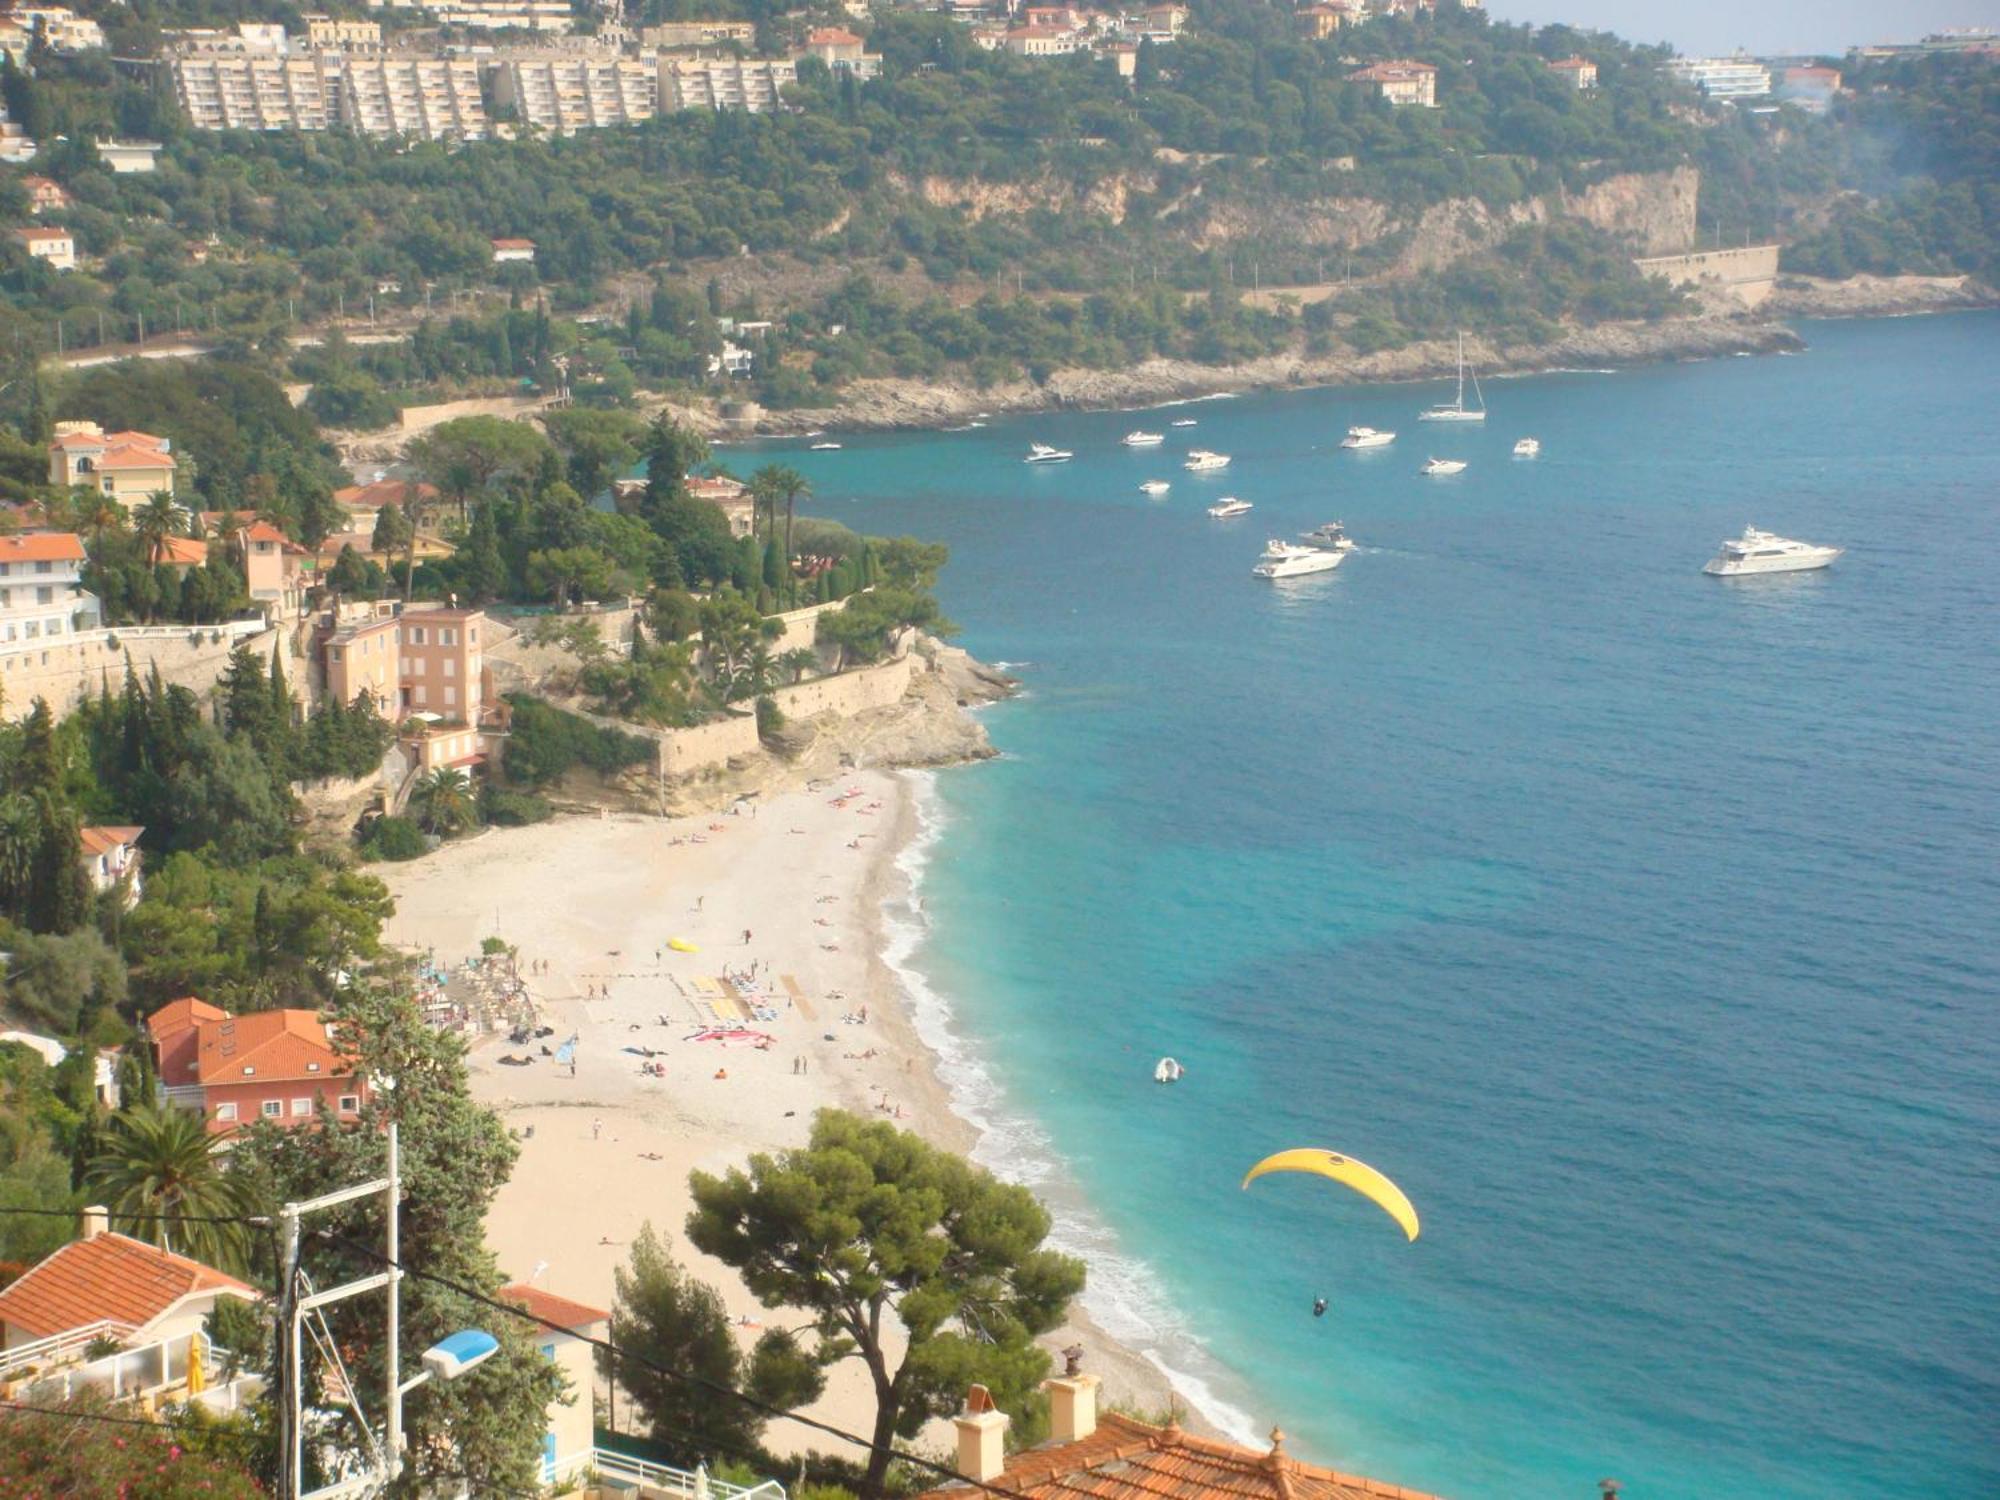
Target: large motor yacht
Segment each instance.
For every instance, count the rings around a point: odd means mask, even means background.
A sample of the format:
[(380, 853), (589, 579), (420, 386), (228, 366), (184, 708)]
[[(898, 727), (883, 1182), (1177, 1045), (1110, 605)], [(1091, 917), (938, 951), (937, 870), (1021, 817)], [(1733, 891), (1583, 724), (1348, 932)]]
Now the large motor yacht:
[(1523, 458), (1534, 458), (1539, 456), (1541, 449), (1540, 441), (1533, 437), (1524, 437), (1517, 440), (1512, 449), (1513, 456)]
[(1232, 496), (1224, 498), (1207, 508), (1207, 514), (1213, 518), (1222, 519), (1232, 518), (1246, 513), (1253, 508), (1250, 502)]
[(1340, 565), (1346, 555), (1341, 551), (1318, 547), (1296, 545), (1274, 539), (1267, 541), (1266, 550), (1252, 567), (1255, 576), (1271, 579), (1281, 579), (1330, 571)]
[(1726, 577), (1823, 569), (1843, 553), (1843, 548), (1819, 545), (1783, 538), (1747, 525), (1742, 536), (1724, 541), (1717, 555), (1704, 566), (1703, 571), (1708, 575)]
[(1382, 431), (1365, 426), (1355, 426), (1350, 428), (1340, 444), (1343, 449), (1369, 449), (1387, 446), (1395, 440), (1396, 433), (1388, 431)]
[(1168, 481), (1155, 479), (1143, 482), (1139, 487), (1142, 491), (1150, 496), (1156, 497), (1166, 494), (1171, 489)]
[(1063, 450), (1041, 443), (1031, 443), (1029, 452), (1024, 461), (1031, 464), (1055, 463), (1068, 461), (1074, 457), (1070, 450)]
[(1135, 430), (1125, 435), (1122, 441), (1123, 445), (1133, 448), (1155, 446), (1162, 444), (1166, 438), (1163, 433), (1152, 432), (1141, 430)]
[(1211, 472), (1227, 467), (1231, 456), (1204, 449), (1192, 449), (1183, 466), (1187, 470), (1197, 472)]
[(1420, 469), (1420, 474), (1427, 476), (1442, 476), (1453, 475), (1463, 472), (1468, 465), (1465, 461), (1442, 459), (1430, 457)]

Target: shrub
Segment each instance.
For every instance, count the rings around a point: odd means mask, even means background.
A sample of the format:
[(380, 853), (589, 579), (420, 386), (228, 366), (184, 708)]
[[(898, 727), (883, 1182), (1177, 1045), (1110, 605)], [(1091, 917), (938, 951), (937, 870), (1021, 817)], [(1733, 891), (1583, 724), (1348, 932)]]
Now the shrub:
[(756, 723), (760, 739), (767, 741), (785, 726), (785, 717), (773, 698), (767, 695), (758, 697), (755, 704)]
[(429, 846), (418, 824), (409, 818), (397, 816), (384, 816), (376, 820), (364, 833), (358, 850), (365, 859), (403, 861), (418, 858), (428, 851)]
[(513, 713), (502, 767), (507, 780), (518, 786), (538, 787), (550, 783), (578, 764), (605, 776), (650, 759), (655, 750), (652, 741), (614, 729), (602, 728), (530, 695), (508, 694)]
[(546, 799), (534, 793), (505, 790), (494, 785), (489, 780), (482, 792), (481, 809), (483, 821), (494, 826), (523, 826), (544, 821), (553, 815), (554, 808)]

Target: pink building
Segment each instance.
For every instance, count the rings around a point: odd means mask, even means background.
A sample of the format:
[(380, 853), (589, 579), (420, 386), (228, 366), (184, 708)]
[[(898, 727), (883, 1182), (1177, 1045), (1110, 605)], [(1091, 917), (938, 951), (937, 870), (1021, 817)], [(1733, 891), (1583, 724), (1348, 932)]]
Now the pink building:
[(259, 1118), (289, 1127), (314, 1121), (321, 1105), (341, 1122), (354, 1121), (368, 1096), (368, 1081), (354, 1072), (354, 1059), (334, 1044), (327, 1027), (314, 1010), (280, 1009), (237, 1017), (191, 996), (163, 1006), (146, 1020), (159, 1078), (168, 1101), (203, 1113), (210, 1134), (227, 1134)]
[(479, 610), (429, 609), (407, 611), (400, 617), (399, 680), (404, 713), (434, 713), (441, 721), (477, 726), (483, 706), (483, 633), (487, 617)]

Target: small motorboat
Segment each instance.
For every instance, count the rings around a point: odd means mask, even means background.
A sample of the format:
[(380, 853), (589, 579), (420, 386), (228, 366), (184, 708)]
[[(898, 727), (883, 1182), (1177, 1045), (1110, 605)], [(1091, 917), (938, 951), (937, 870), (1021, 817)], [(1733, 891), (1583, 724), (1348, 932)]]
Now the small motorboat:
[(1394, 432), (1378, 430), (1368, 426), (1355, 426), (1350, 428), (1339, 446), (1344, 449), (1356, 450), (1383, 447), (1393, 442), (1396, 436)]
[(1209, 450), (1197, 448), (1190, 450), (1183, 467), (1191, 472), (1212, 472), (1227, 467), (1231, 456)]
[(1513, 456), (1520, 458), (1533, 458), (1538, 457), (1541, 450), (1541, 446), (1538, 439), (1531, 437), (1523, 437), (1514, 443), (1512, 451)]
[(1182, 419), (1175, 419), (1171, 424), (1173, 427), (1180, 428), (1192, 427), (1197, 425), (1197, 420), (1190, 418), (1184, 418)]
[(1030, 450), (1024, 461), (1030, 464), (1043, 464), (1070, 461), (1073, 457), (1073, 452), (1037, 442), (1030, 445)]
[(1428, 458), (1420, 470), (1420, 475), (1431, 476), (1442, 476), (1455, 475), (1464, 471), (1468, 464), (1464, 461), (1433, 458)]
[(1122, 441), (1123, 445), (1135, 448), (1161, 445), (1165, 440), (1165, 434), (1140, 430), (1135, 430), (1125, 435)]
[(1165, 1084), (1179, 1082), (1184, 1075), (1185, 1069), (1173, 1057), (1163, 1057), (1156, 1064), (1153, 1074), (1156, 1083)]
[(1147, 481), (1141, 484), (1140, 489), (1150, 496), (1158, 497), (1167, 493), (1170, 489), (1169, 481), (1155, 479)]
[(1232, 496), (1224, 498), (1207, 508), (1207, 515), (1220, 519), (1232, 518), (1247, 513), (1253, 508), (1251, 502)]
[(809, 451), (840, 451), (843, 445), (836, 441), (822, 441), (811, 444)]

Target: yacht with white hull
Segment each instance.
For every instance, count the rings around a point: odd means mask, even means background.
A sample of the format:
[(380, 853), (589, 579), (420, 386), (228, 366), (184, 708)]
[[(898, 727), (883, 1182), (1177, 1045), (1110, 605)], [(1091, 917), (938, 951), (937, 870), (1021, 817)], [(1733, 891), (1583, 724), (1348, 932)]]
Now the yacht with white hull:
[(1419, 472), (1425, 476), (1444, 476), (1455, 475), (1464, 471), (1468, 465), (1465, 461), (1444, 459), (1432, 457), (1427, 459)]
[(1395, 441), (1396, 433), (1389, 431), (1382, 431), (1365, 426), (1354, 426), (1349, 429), (1339, 446), (1344, 449), (1361, 450), (1385, 447)]
[(1824, 569), (1843, 553), (1845, 549), (1786, 539), (1747, 525), (1742, 536), (1724, 541), (1717, 555), (1704, 566), (1703, 571), (1710, 576), (1731, 577)]
[(1212, 472), (1227, 467), (1231, 461), (1229, 455), (1203, 449), (1192, 449), (1183, 465), (1184, 469), (1194, 472)]
[(1254, 576), (1275, 580), (1327, 572), (1339, 566), (1346, 556), (1343, 551), (1319, 547), (1296, 545), (1272, 538), (1252, 569)]
[(1165, 435), (1161, 433), (1136, 430), (1125, 435), (1122, 441), (1123, 445), (1132, 448), (1156, 446), (1165, 442)]
[(1218, 519), (1229, 519), (1246, 513), (1253, 508), (1251, 502), (1232, 496), (1224, 498), (1207, 508), (1207, 513), (1210, 517)]
[(1346, 533), (1341, 523), (1336, 521), (1322, 524), (1300, 534), (1299, 541), (1305, 546), (1344, 553), (1356, 550), (1357, 545)]
[(1041, 443), (1031, 443), (1029, 452), (1024, 461), (1030, 464), (1040, 464), (1065, 462), (1073, 459), (1073, 453), (1068, 450), (1063, 450)]
[(1473, 387), (1476, 406), (1468, 408), (1465, 402), (1465, 386), (1467, 370), (1464, 354), (1464, 343), (1462, 332), (1458, 337), (1457, 372), (1457, 388), (1454, 402), (1430, 407), (1420, 414), (1419, 420), (1429, 422), (1482, 422), (1487, 418), (1475, 373), (1473, 377)]

